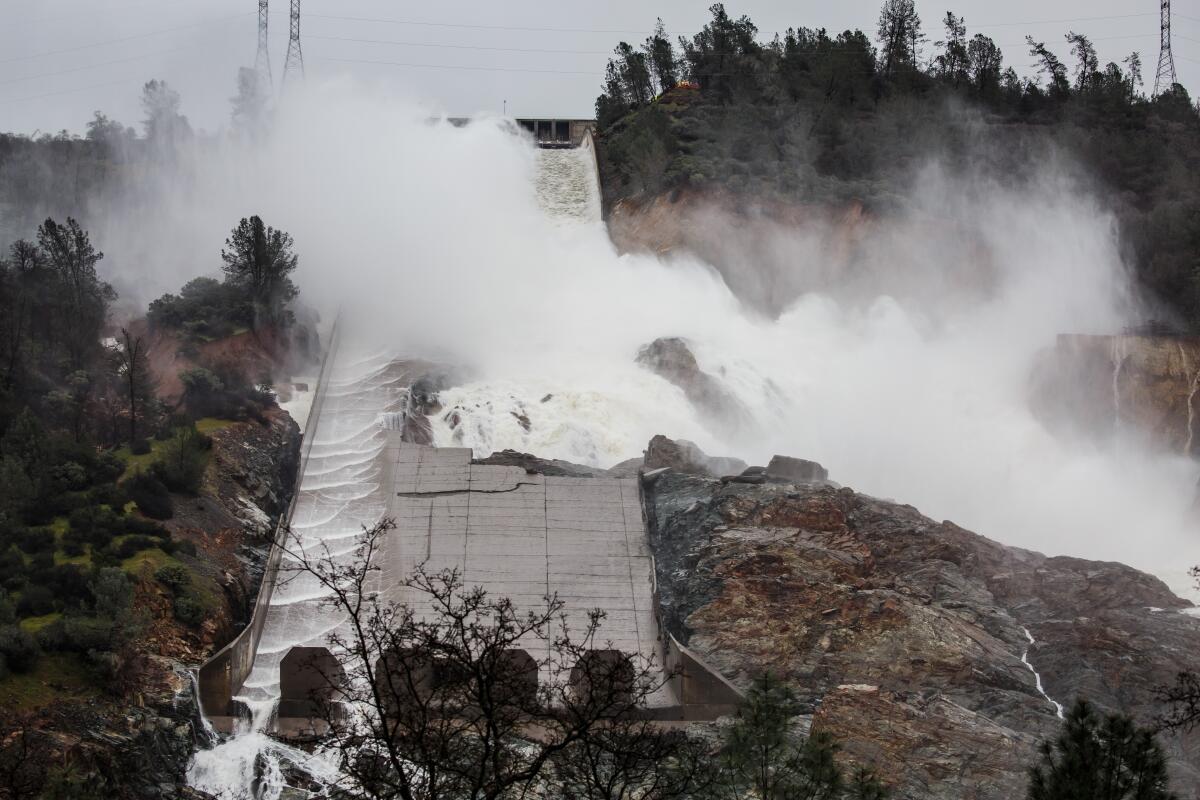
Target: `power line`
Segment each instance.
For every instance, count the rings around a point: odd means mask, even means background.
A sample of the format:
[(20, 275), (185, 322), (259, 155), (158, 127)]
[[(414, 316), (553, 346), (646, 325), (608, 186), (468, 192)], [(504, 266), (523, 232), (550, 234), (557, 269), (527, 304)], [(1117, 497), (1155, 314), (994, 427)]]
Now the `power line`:
[(323, 57), (315, 60), (324, 61), (418, 68), (467, 70), (471, 71), (536, 73), (537, 74), (569, 74), (597, 76), (596, 70), (555, 70), (481, 66), (453, 65), (426, 64), (420, 63), (383, 61), (342, 58)]
[(513, 52), (547, 54), (609, 55), (613, 55), (613, 50), (600, 51), (528, 48), (514, 48), (417, 42), (325, 36), (310, 36), (309, 39), (358, 43), (381, 44), (419, 47), (506, 52)]
[(1027, 25), (1058, 24), (1077, 22), (1128, 19), (1155, 15), (1151, 12), (1144, 12), (1134, 14), (1102, 16), (1071, 18), (1014, 22), (1005, 22), (982, 24), (969, 23), (967, 28), (1011, 27)]
[(24, 76), (3, 81), (0, 81), (0, 86), (9, 85), (25, 81), (58, 76), (119, 64), (127, 63), (143, 59), (198, 49), (200, 46), (179, 47), (153, 53), (149, 53), (131, 57), (77, 67), (53, 72)]
[(243, 18), (254, 12), (250, 12), (222, 17), (203, 22), (152, 31), (140, 34), (92, 43), (75, 47), (32, 54), (4, 59), (0, 59), (0, 64), (10, 63), (48, 56), (81, 51), (110, 44), (122, 43), (158, 35), (228, 22), (234, 19)]
[(18, 98), (0, 99), (0, 105), (22, 102), (78, 92), (87, 91), (119, 85), (126, 85), (138, 83), (142, 83), (142, 79), (129, 78), (105, 83), (80, 87), (59, 91), (27, 96)]
[[(610, 56), (614, 55), (614, 50), (587, 50), (501, 47), (377, 39), (369, 39), (352, 37), (314, 36), (310, 35), (306, 38), (324, 41), (389, 45), (460, 50), (541, 54), (584, 55), (595, 55)], [(831, 51), (856, 51), (858, 46), (831, 44), (817, 48), (804, 48), (792, 52), (815, 53)], [(1104, 41), (1143, 38), (1153, 38), (1155, 34), (1129, 34), (1109, 37), (1095, 37), (1091, 41)], [(998, 43), (997, 47), (1025, 47), (1024, 41), (1017, 43)], [(714, 52), (713, 55), (731, 55), (736, 54), (731, 52)]]
[(649, 34), (653, 31), (641, 30), (617, 30), (540, 27), (490, 25), (407, 20), (383, 18), (355, 17), (334, 15), (310, 14), (308, 17), (326, 19), (430, 27), (440, 27), (485, 30), (496, 30), (526, 32), (587, 33), (616, 35), (621, 34)]

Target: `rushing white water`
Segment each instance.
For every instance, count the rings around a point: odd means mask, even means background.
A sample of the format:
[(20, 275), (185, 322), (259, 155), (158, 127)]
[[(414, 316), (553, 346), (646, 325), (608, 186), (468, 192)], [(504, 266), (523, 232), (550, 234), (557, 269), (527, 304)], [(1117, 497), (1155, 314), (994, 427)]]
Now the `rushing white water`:
[(1114, 430), (1120, 431), (1122, 426), (1122, 409), (1120, 385), (1120, 380), (1123, 368), (1128, 357), (1127, 348), (1127, 341), (1122, 337), (1114, 337), (1112, 341), (1112, 351), (1111, 358), (1113, 367), (1112, 372), (1112, 386), (1114, 421)]
[[(1197, 365), (1195, 371), (1190, 380), (1190, 389), (1187, 399), (1187, 410), (1185, 440), (1183, 451), (1184, 456), (1191, 456), (1193, 452), (1193, 446), (1195, 431), (1195, 406), (1197, 393), (1200, 388), (1200, 365)], [(1182, 363), (1186, 373), (1192, 369), (1187, 357), (1185, 348), (1180, 342), (1179, 350)]]
[(1035, 678), (1036, 687), (1038, 692), (1053, 706), (1059, 719), (1064, 719), (1064, 709), (1062, 705), (1050, 697), (1044, 689), (1040, 674), (1033, 666), (1028, 658), (1029, 653), (1031, 648), (1036, 642), (1030, 631), (1023, 627), (1022, 629), (1028, 640), (1029, 646), (1026, 647), (1021, 656), (1022, 663), (1028, 668)]
[[(381, 427), (381, 417), (400, 408), (404, 388), (396, 385), (391, 359), (380, 356), (356, 359), (343, 344), (341, 362), (334, 367), (318, 418), (309, 433), (313, 438), (292, 521), (293, 547), (321, 553), (326, 546), (334, 556), (352, 553), (363, 525), (371, 525), (383, 515), (385, 500), (379, 479), (385, 436)], [(250, 719), (241, 721), (233, 736), (212, 749), (197, 753), (188, 771), (189, 784), (225, 800), (277, 800), (286, 784), (282, 765), (292, 765), (319, 780), (333, 777), (336, 766), (328, 759), (284, 745), (268, 736), (279, 697), (279, 661), (293, 646), (327, 645), (327, 636), (343, 622), (341, 614), (321, 603), (326, 594), (311, 576), (287, 570), (293, 561), (285, 554), (252, 671), (236, 699), (250, 711)]]

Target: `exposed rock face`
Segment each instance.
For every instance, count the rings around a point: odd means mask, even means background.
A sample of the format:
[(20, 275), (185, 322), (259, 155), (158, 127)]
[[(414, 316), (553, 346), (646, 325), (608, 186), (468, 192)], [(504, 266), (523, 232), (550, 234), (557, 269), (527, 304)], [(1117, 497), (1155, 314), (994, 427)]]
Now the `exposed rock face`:
[(658, 338), (639, 351), (636, 358), (637, 363), (680, 388), (699, 413), (725, 428), (735, 430), (745, 424), (749, 417), (744, 407), (715, 377), (701, 370), (686, 341), (680, 338)]
[(785, 456), (774, 455), (768, 464), (765, 471), (769, 477), (797, 483), (805, 483), (822, 482), (828, 480), (828, 471), (817, 462)]
[[(1047, 556), (994, 543), (947, 522), (936, 523), (912, 509), (827, 485), (726, 482), (669, 471), (646, 476), (646, 497), (663, 620), (674, 635), (741, 687), (765, 669), (787, 678), (814, 712), (814, 724), (841, 738), (849, 760), (874, 763), (895, 786), (897, 798), (998, 800), (1024, 796), (1028, 770), (1039, 740), (1056, 732), (1055, 706), (1037, 690), (1034, 675), (1021, 656), (1039, 671), (1048, 695), (1065, 704), (1083, 694), (1105, 708), (1125, 710), (1148, 723), (1158, 711), (1150, 692), (1200, 657), (1200, 621), (1178, 612), (1190, 604), (1174, 596), (1159, 580), (1122, 565)], [(1200, 784), (1200, 737), (1167, 739), (1181, 797)]]
[[(183, 628), (165, 631), (160, 653), (191, 662), (199, 661), (234, 637), (249, 618), (277, 522), (291, 500), (299, 460), (301, 439), (298, 427), (289, 415), (275, 407), (265, 413), (263, 423), (252, 421), (235, 423), (212, 433), (213, 445), (209, 468), (199, 498), (175, 498), (175, 517), (166, 523), (175, 537), (193, 542), (198, 550), (195, 568), (210, 573), (225, 594), (225, 609), (207, 618), (197, 635)], [(183, 650), (166, 646), (165, 635), (183, 636), (190, 646)]]
[(1110, 434), (1119, 427), (1139, 431), (1165, 450), (1200, 457), (1200, 338), (1162, 335), (1060, 335), (1054, 348), (1044, 353), (1033, 377), (1034, 406), (1045, 420), (1055, 428), (1076, 432)]
[(680, 472), (718, 477), (738, 474), (745, 470), (747, 465), (739, 459), (728, 457), (709, 457), (695, 444), (686, 440), (673, 440), (661, 435), (656, 435), (651, 440), (644, 454), (642, 464), (645, 470), (669, 468)]
[(611, 239), (620, 252), (650, 252), (664, 256), (675, 253), (692, 254), (713, 265), (736, 295), (754, 307), (775, 315), (802, 292), (823, 289), (828, 281), (796, 267), (798, 261), (819, 265), (830, 274), (845, 280), (855, 255), (873, 224), (860, 203), (849, 203), (840, 208), (765, 199), (718, 189), (677, 189), (668, 193), (618, 200), (607, 208), (606, 218)]
[(268, 327), (197, 344), (187, 345), (182, 337), (175, 331), (150, 329), (143, 319), (129, 324), (132, 333), (146, 337), (150, 369), (159, 398), (169, 403), (176, 403), (182, 396), (184, 390), (178, 374), (201, 364), (228, 363), (236, 364), (247, 379), (256, 382), (264, 376), (284, 376), (301, 370), (319, 358), (317, 334), (313, 328), (298, 324), (282, 332)]

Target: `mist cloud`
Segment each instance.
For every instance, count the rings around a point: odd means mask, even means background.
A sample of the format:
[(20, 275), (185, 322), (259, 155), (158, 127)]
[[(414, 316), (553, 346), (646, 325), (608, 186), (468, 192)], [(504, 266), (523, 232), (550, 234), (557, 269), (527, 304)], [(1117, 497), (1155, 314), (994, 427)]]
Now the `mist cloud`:
[[(220, 243), (238, 217), (254, 213), (294, 234), (302, 262), (297, 277), (304, 299), (329, 315), (340, 306), (355, 349), (443, 359), (467, 369), (468, 382), (445, 393), (443, 401), (468, 410), (463, 442), (485, 451), (509, 447), (606, 466), (639, 453), (653, 432), (692, 439), (709, 451), (761, 463), (775, 452), (820, 460), (836, 480), (868, 493), (897, 499), (1001, 541), (1057, 554), (1121, 560), (1169, 576), (1178, 589), (1187, 583), (1182, 570), (1199, 557), (1188, 511), (1199, 471), (1194, 462), (1146, 451), (1139, 442), (1065, 443), (1050, 435), (1028, 411), (1028, 378), (1035, 356), (1061, 332), (1112, 332), (1131, 319), (1133, 311), (1115, 227), (1103, 204), (1053, 163), (1021, 185), (982, 174), (953, 174), (933, 160), (914, 175), (903, 214), (874, 222), (860, 243), (859, 272), (843, 283), (822, 259), (822, 227), (772, 232), (772, 268), (819, 276), (823, 289), (788, 298), (777, 319), (747, 309), (711, 267), (692, 259), (617, 255), (601, 223), (561, 227), (548, 220), (533, 194), (538, 153), (499, 119), (481, 119), (461, 129), (437, 120), (433, 111), (402, 99), (364, 93), (350, 83), (336, 81), (288, 98), (265, 145), (231, 144), (195, 154), (183, 186), (164, 186), (157, 200), (109, 210), (104, 242), (127, 285), (164, 292), (201, 271), (215, 271)], [(662, 335), (690, 339), (704, 368), (724, 380), (754, 417), (737, 435), (705, 425), (677, 389), (633, 364), (637, 348)], [(514, 408), (530, 417), (530, 431), (515, 422)], [(436, 430), (444, 443), (454, 435), (442, 421)]]

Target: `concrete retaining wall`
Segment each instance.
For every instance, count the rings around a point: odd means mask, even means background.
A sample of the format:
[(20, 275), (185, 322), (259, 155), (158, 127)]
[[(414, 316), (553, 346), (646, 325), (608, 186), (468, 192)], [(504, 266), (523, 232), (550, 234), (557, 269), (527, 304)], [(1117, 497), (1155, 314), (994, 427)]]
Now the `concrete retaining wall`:
[(236, 712), (232, 705), (232, 699), (240, 690), (251, 670), (266, 619), (286, 538), (313, 440), (320, 423), (320, 415), (328, 385), (329, 373), (333, 363), (338, 341), (338, 324), (335, 320), (321, 368), (305, 432), (290, 505), (279, 520), (255, 605), (248, 625), (240, 634), (198, 669), (197, 673), (201, 711), (209, 718), (234, 716)]

